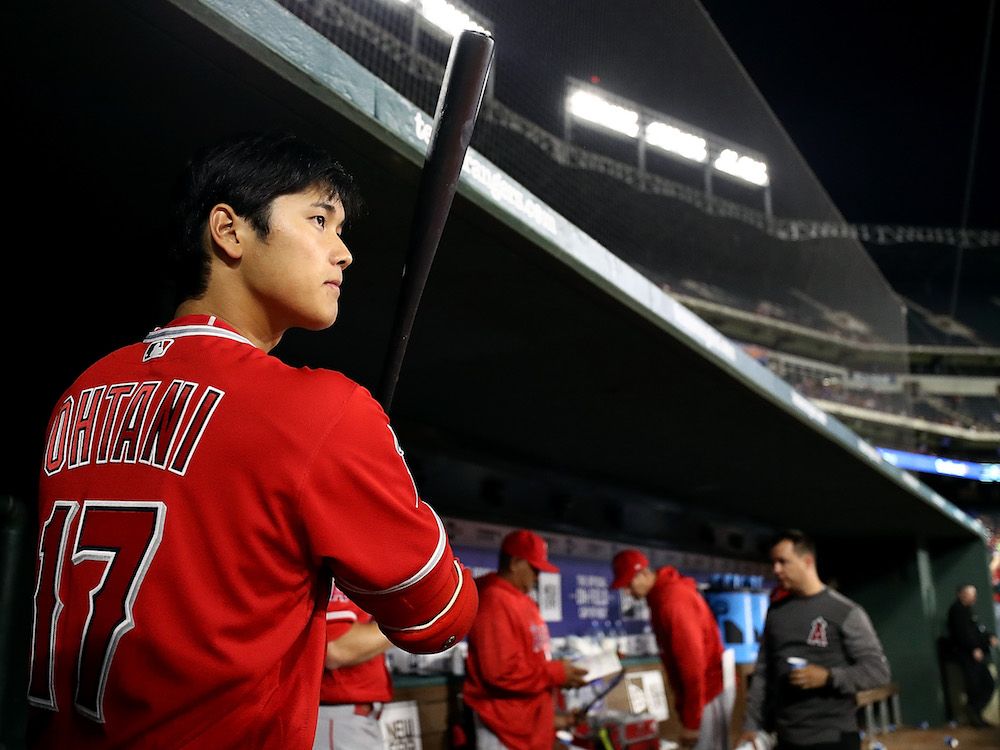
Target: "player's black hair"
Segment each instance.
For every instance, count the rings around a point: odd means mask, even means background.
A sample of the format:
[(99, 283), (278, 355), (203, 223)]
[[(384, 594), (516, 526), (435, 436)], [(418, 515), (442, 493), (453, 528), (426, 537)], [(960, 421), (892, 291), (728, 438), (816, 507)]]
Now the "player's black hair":
[(354, 179), (328, 151), (287, 131), (236, 135), (201, 149), (190, 158), (174, 187), (172, 211), (172, 241), (171, 252), (174, 268), (175, 297), (178, 302), (201, 296), (206, 290), (211, 257), (203, 244), (204, 231), (211, 207), (219, 203), (227, 203), (263, 237), (269, 234), (271, 207), (275, 198), (317, 187), (328, 191), (328, 199), (340, 199), (348, 222), (359, 214), (363, 203)]
[(774, 536), (771, 541), (771, 548), (784, 541), (790, 541), (793, 545), (796, 554), (800, 556), (807, 554), (816, 555), (816, 545), (813, 539), (803, 531), (798, 529), (785, 529)]

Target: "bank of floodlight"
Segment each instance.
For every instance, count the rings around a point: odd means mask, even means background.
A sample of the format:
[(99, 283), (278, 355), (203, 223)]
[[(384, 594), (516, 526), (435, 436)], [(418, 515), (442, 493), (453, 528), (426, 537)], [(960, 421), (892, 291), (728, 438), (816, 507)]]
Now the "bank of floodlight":
[(645, 130), (645, 137), (646, 143), (690, 160), (703, 163), (708, 159), (708, 145), (706, 139), (693, 133), (687, 132), (673, 125), (658, 121), (647, 123)]
[(767, 171), (767, 165), (763, 162), (746, 155), (742, 155), (732, 149), (726, 148), (721, 151), (714, 162), (714, 167), (720, 171), (759, 186), (766, 186), (770, 183)]
[(460, 4), (446, 0), (395, 0), (401, 4), (413, 8), (427, 21), (437, 28), (453, 37), (465, 29), (471, 29), (492, 35), (492, 31), (486, 28), (472, 17), (468, 9)]
[(706, 192), (712, 193), (712, 175), (717, 172), (729, 178), (764, 188), (765, 211), (770, 212), (769, 176), (767, 164), (750, 150), (621, 97), (606, 93), (594, 85), (567, 76), (565, 138), (570, 141), (572, 132), (571, 120), (582, 120), (616, 132), (637, 140), (637, 159), (640, 172), (646, 172), (646, 154), (649, 147), (653, 147), (676, 159), (702, 164)]
[(637, 138), (639, 134), (639, 112), (614, 103), (608, 99), (590, 91), (578, 88), (570, 91), (566, 105), (569, 112), (576, 117), (625, 135), (631, 138)]

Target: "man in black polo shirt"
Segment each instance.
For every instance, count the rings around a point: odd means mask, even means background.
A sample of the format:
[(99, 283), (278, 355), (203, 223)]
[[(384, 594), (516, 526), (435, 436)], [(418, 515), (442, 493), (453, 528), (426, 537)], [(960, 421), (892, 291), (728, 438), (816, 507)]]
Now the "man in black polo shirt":
[(802, 531), (790, 530), (778, 535), (770, 551), (773, 570), (782, 588), (769, 607), (755, 671), (749, 686), (743, 741), (752, 741), (759, 730), (776, 731), (779, 750), (859, 750), (860, 744), (855, 693), (889, 683), (890, 670), (879, 639), (865, 611), (854, 602), (827, 587), (817, 574), (815, 545)]
[(988, 667), (991, 647), (997, 645), (997, 637), (980, 624), (973, 608), (977, 598), (977, 588), (970, 583), (958, 587), (956, 598), (948, 610), (948, 632), (957, 659), (962, 671), (965, 685), (966, 701), (970, 724), (976, 727), (992, 726), (982, 717), (982, 712), (991, 699), (995, 688), (995, 681)]

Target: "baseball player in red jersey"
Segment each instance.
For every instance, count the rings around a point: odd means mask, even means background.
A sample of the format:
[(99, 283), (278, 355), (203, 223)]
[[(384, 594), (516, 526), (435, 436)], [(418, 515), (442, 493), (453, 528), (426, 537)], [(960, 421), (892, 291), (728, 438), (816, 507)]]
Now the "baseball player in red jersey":
[(180, 303), (175, 320), (97, 361), (64, 392), (49, 421), (40, 480), (39, 532), (29, 688), (29, 743), (35, 748), (311, 748), (316, 730), (331, 575), (345, 594), (371, 615), (390, 640), (407, 651), (438, 652), (463, 638), (471, 624), (479, 599), (468, 570), (455, 559), (440, 519), (420, 498), (384, 411), (364, 388), (335, 371), (289, 367), (268, 353), (289, 328), (326, 329), (336, 320), (344, 273), (353, 259), (340, 234), (356, 200), (352, 180), (330, 154), (285, 134), (240, 137), (198, 154), (184, 175), (176, 208)]
[(586, 671), (567, 660), (551, 660), (549, 631), (536, 603), (528, 593), (536, 586), (539, 571), (555, 572), (559, 569), (548, 561), (546, 545), (542, 538), (530, 531), (522, 529), (510, 533), (502, 540), (498, 571), (477, 578), (481, 606), (468, 637), (467, 673), (463, 689), (463, 701), (474, 713), (477, 750), (551, 750), (555, 742), (557, 693), (560, 687), (583, 686)]
[(384, 654), (391, 644), (370, 617), (334, 585), (327, 611), (327, 653), (320, 694), (320, 708), (314, 750), (369, 750), (380, 747), (383, 741), (378, 720), (384, 703), (392, 699), (392, 685)]
[(735, 693), (724, 689), (723, 664), (723, 644), (716, 619), (693, 578), (681, 575), (673, 566), (664, 566), (654, 571), (645, 555), (637, 549), (626, 549), (617, 553), (612, 560), (613, 575), (612, 588), (627, 588), (634, 597), (648, 599), (651, 623), (660, 649), (660, 657), (670, 681), (681, 726), (680, 747), (698, 750), (730, 750), (730, 721)]

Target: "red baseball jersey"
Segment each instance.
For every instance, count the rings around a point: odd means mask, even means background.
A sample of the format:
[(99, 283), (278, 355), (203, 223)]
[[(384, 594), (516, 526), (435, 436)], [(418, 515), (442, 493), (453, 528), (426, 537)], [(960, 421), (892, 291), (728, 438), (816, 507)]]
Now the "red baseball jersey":
[(681, 575), (673, 566), (664, 566), (657, 571), (655, 583), (647, 595), (652, 625), (661, 651), (660, 656), (669, 678), (680, 720), (684, 727), (693, 730), (699, 729), (704, 707), (723, 691), (722, 653), (724, 649), (716, 619), (693, 578)]
[[(323, 671), (319, 703), (324, 704), (387, 702), (392, 698), (391, 678), (388, 671), (384, 654), (380, 654), (360, 664)], [(327, 640), (334, 640), (342, 636), (356, 623), (368, 623), (372, 621), (371, 617), (334, 586), (326, 613), (327, 629)]]
[(555, 711), (560, 686), (566, 681), (565, 669), (561, 661), (551, 660), (549, 631), (536, 603), (527, 595), (494, 572), (477, 579), (480, 595), (480, 607), (468, 637), (467, 673), (463, 689), (464, 700), (509, 750), (551, 750), (555, 740)]
[(464, 635), (476, 610), (476, 590), (452, 552), (439, 517), (420, 499), (384, 411), (364, 388), (335, 371), (288, 367), (212, 316), (188, 316), (150, 333), (143, 342), (114, 351), (84, 372), (57, 403), (49, 424), (40, 479), (39, 534), (29, 693), (32, 747), (110, 748), (311, 747), (316, 726), (331, 576), (402, 644), (439, 651)]

